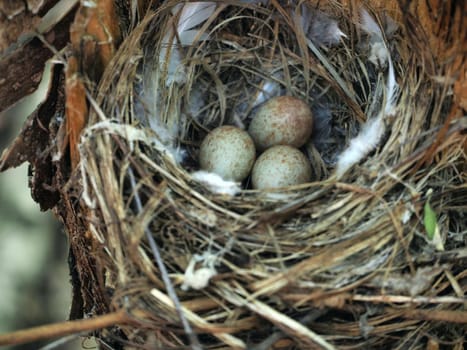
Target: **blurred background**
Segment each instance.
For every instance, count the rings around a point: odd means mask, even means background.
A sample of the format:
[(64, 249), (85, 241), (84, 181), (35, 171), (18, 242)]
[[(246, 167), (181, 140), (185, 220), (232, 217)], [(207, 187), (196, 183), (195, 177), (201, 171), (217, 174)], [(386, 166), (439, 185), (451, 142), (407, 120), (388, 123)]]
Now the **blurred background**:
[[(53, 322), (63, 321), (67, 319), (71, 301), (71, 288), (67, 262), (68, 248), (67, 237), (59, 222), (50, 211), (41, 213), (38, 205), (32, 200), (28, 184), (28, 164), (0, 173), (0, 333), (3, 333)], [(25, 120), (43, 98), (48, 75), (45, 73), (40, 88), (33, 94), (27, 97), (5, 112), (0, 114), (0, 154), (19, 132)], [(53, 349), (74, 350), (95, 348), (91, 341), (76, 338), (63, 344), (52, 347)], [(51, 349), (53, 339), (44, 342), (10, 347), (2, 347), (2, 349), (29, 350), (37, 350), (49, 344)]]

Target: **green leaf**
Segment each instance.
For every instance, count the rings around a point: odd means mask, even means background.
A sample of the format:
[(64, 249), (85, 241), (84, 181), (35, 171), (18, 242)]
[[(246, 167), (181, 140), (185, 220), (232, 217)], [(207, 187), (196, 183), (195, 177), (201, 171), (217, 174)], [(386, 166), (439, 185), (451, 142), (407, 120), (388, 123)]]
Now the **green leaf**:
[(427, 236), (430, 240), (432, 240), (436, 231), (437, 227), (437, 219), (436, 214), (429, 204), (429, 200), (427, 200), (424, 206), (424, 225), (426, 230)]

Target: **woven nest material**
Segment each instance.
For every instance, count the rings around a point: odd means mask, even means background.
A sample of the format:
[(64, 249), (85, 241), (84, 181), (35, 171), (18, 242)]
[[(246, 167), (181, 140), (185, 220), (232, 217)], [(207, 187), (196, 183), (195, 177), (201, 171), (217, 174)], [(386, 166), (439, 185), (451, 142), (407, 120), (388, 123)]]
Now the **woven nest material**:
[[(206, 349), (389, 348), (422, 348), (430, 338), (453, 343), (463, 337), (463, 327), (457, 323), (442, 324), (442, 316), (462, 309), (462, 284), (466, 278), (465, 260), (455, 254), (467, 241), (465, 213), (465, 153), (460, 119), (447, 120), (452, 100), (447, 85), (438, 83), (427, 71), (429, 53), (413, 48), (425, 39), (414, 21), (412, 29), (377, 10), (368, 12), (384, 33), (384, 42), (375, 41), (374, 33), (363, 30), (361, 6), (340, 4), (287, 6), (278, 2), (220, 2), (207, 9), (207, 17), (182, 34), (178, 22), (183, 16), (183, 6), (169, 1), (145, 17), (129, 34), (106, 71), (92, 102), (93, 112), (81, 139), (80, 186), (83, 190), (82, 201), (96, 245), (95, 257), (104, 286), (109, 290), (110, 308), (126, 308), (140, 325), (120, 327), (119, 332), (100, 334), (123, 347), (175, 349), (199, 345)], [(247, 179), (243, 184), (221, 183), (221, 191), (199, 174), (198, 155), (200, 143), (210, 130), (225, 124), (247, 127), (259, 104), (276, 95), (293, 95), (305, 101), (312, 107), (317, 123), (310, 141), (302, 148), (313, 166), (313, 182), (288, 188), (272, 190), (252, 190)], [(388, 93), (391, 65), (384, 56), (378, 56), (376, 44), (384, 43), (379, 49), (390, 55), (398, 87), (392, 110), (384, 115), (381, 138), (371, 141), (360, 160), (338, 176), (335, 171), (340, 156), (356, 136), (390, 103)], [(436, 214), (434, 219), (435, 241), (427, 237), (426, 217), (430, 207)], [(433, 160), (424, 158), (432, 145)], [(318, 23), (322, 30), (304, 23)], [(436, 139), (444, 127), (444, 139)]]

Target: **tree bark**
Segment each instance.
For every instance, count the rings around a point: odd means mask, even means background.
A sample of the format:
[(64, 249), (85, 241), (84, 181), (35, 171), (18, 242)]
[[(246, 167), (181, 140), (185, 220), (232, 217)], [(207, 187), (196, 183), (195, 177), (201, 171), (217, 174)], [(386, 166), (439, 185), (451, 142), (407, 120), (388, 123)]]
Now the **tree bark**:
[(65, 11), (52, 16), (50, 12), (53, 6), (60, 2), (56, 0), (40, 1), (28, 1), (28, 7), (20, 0), (4, 1), (0, 3), (0, 102), (0, 112), (11, 106), (25, 96), (35, 91), (41, 80), (45, 62), (56, 53), (51, 50), (60, 51), (69, 41), (69, 28), (72, 22), (77, 6), (69, 6), (77, 3), (77, 1), (70, 1), (64, 6), (55, 7), (55, 11)]

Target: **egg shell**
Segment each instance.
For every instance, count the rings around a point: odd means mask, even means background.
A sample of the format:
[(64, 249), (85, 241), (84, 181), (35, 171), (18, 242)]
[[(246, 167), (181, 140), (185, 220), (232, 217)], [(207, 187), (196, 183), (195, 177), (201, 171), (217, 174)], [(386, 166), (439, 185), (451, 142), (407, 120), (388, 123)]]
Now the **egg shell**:
[(280, 96), (271, 99), (260, 107), (250, 123), (248, 131), (252, 137), (258, 150), (262, 151), (275, 145), (290, 145), (298, 148), (302, 146), (307, 142), (311, 135), (313, 127), (313, 116), (309, 106), (301, 99), (290, 96)]
[(253, 140), (247, 132), (234, 126), (222, 126), (213, 130), (206, 136), (201, 145), (199, 157), (200, 167), (204, 170), (215, 173), (221, 176), (224, 180), (241, 181), (248, 176), (254, 163), (256, 156), (256, 150)]
[(252, 184), (253, 188), (258, 189), (277, 188), (301, 184), (311, 181), (311, 166), (309, 161), (301, 151), (293, 147), (285, 145), (278, 145), (270, 148), (260, 155), (254, 165), (252, 172)]

